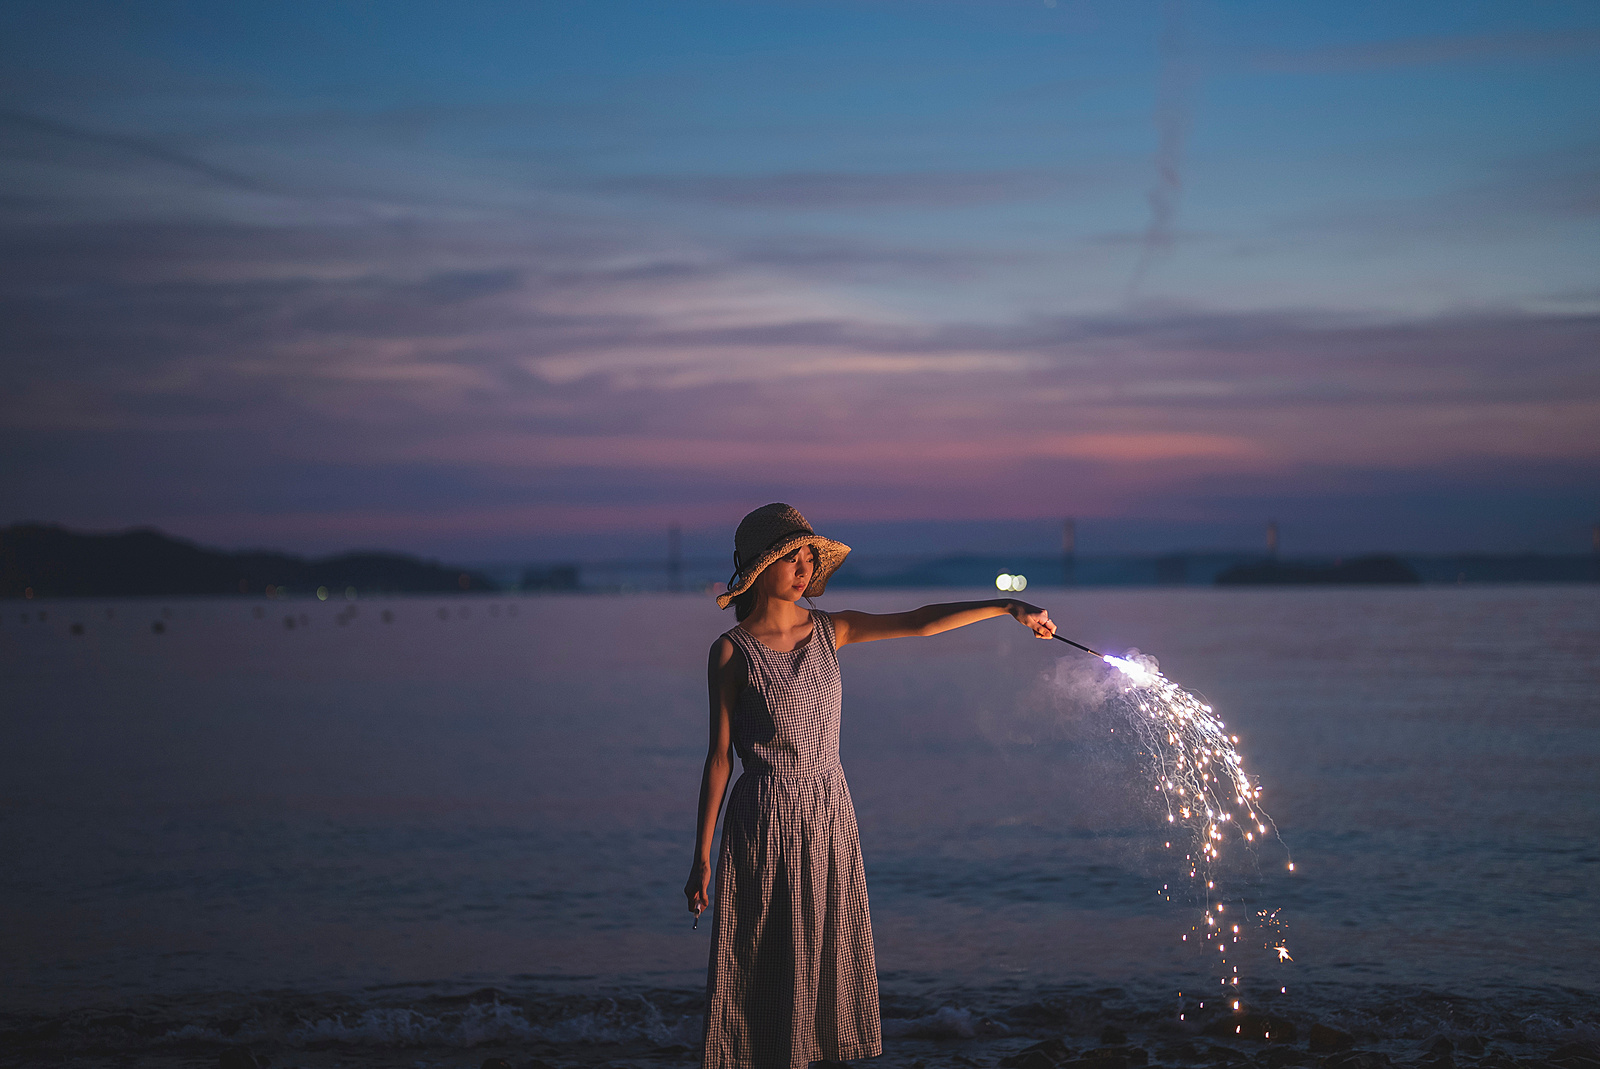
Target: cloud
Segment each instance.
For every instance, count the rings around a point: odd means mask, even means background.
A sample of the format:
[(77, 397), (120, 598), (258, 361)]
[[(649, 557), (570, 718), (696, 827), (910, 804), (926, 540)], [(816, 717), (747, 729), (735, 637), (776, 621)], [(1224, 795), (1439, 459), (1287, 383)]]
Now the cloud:
[(1158, 48), (1160, 73), (1153, 118), (1157, 133), (1154, 181), (1145, 194), (1151, 215), (1140, 244), (1141, 250), (1128, 284), (1128, 293), (1133, 296), (1153, 266), (1170, 255), (1173, 248), (1183, 183), (1182, 178), (1184, 149), (1192, 119), (1191, 99), (1197, 74), (1187, 57), (1189, 47), (1186, 23), (1186, 7), (1182, 0), (1167, 0), (1162, 6), (1162, 27)]
[(1356, 245), (1368, 250), (1413, 249), (1423, 240), (1429, 249), (1481, 247), (1486, 239), (1499, 245), (1537, 240), (1546, 234), (1560, 234), (1600, 215), (1600, 142), (1571, 145), (1561, 150), (1520, 154), (1493, 162), (1479, 179), (1420, 195), (1330, 203), (1319, 208), (1278, 218), (1272, 228), (1279, 241), (1311, 238), (1322, 244)]
[(1083, 185), (1082, 177), (1045, 171), (881, 172), (797, 172), (747, 175), (644, 175), (598, 181), (591, 186), (596, 191), (692, 202), (730, 208), (781, 210), (857, 210), (879, 208), (949, 208), (1043, 198)]
[(1600, 28), (1572, 28), (1559, 31), (1494, 33), (1477, 35), (1431, 36), (1304, 49), (1263, 51), (1254, 57), (1254, 67), (1269, 71), (1304, 73), (1391, 69), (1461, 62), (1536, 59), (1600, 52)]
[[(1160, 103), (1163, 171), (1144, 233), (1129, 128), (1147, 108), (1148, 28), (1138, 19), (1060, 44), (1029, 36), (1000, 68), (965, 66), (970, 42), (882, 53), (815, 92), (816, 48), (685, 66), (661, 50), (618, 53), (610, 31), (556, 42), (556, 65), (455, 64), (456, 51), (421, 47), (417, 64), (378, 64), (360, 84), (308, 83), (301, 41), (257, 42), (210, 65), (253, 75), (221, 88), (144, 66), (123, 41), (34, 54), (0, 115), (0, 448), (0, 499), (22, 514), (81, 522), (182, 521), (191, 530), (311, 532), (374, 545), (482, 528), (566, 530), (731, 512), (793, 492), (840, 516), (1156, 515), (1383, 486), (1511, 486), (1532, 471), (1576, 496), (1600, 468), (1600, 329), (1583, 286), (1583, 230), (1596, 215), (1600, 157), (1527, 95), (1475, 118), (1423, 92), (1394, 99), (1404, 154), (1374, 172), (1362, 129), (1335, 123), (1318, 143), (1324, 181), (1303, 183), (1305, 140), (1279, 136), (1320, 90), (1301, 85), (1264, 112), (1221, 93), (1218, 107), (1247, 107), (1257, 125), (1209, 148), (1183, 220), (1175, 218), (1187, 77), (1173, 18)], [(1373, 71), (1594, 53), (1600, 30), (1418, 38), (1260, 55), (1258, 66), (1283, 71)], [(1171, 250), (1162, 283), (1213, 305), (1134, 303), (1122, 289), (1136, 256)], [(1350, 296), (1386, 284), (1384, 307), (1436, 307), (1440, 292), (1502, 295), (1434, 314), (1361, 313)], [(1007, 89), (1071, 68), (1090, 91), (1021, 108)], [(1439, 121), (1483, 134), (1443, 169), (1427, 169)], [(1336, 187), (1351, 201), (1287, 220), (1281, 207)], [(1512, 123), (1543, 156), (1488, 159)], [(1359, 204), (1360, 189), (1434, 191)], [(1270, 254), (1245, 261), (1233, 225)], [(1286, 305), (1292, 291), (1343, 311)], [(1458, 106), (1489, 91), (1468, 79)], [(1239, 154), (1282, 156), (1265, 170)]]
[(987, 269), (1002, 265), (1012, 267), (1039, 262), (1040, 256), (952, 245), (934, 248), (896, 247), (877, 243), (791, 234), (780, 240), (768, 239), (749, 242), (731, 249), (729, 254), (740, 263), (756, 268), (769, 268), (813, 278), (858, 281), (928, 279), (949, 281), (975, 278)]
[(650, 419), (685, 428), (727, 391), (788, 399), (775, 424), (796, 425), (824, 417), (839, 428), (879, 415), (914, 424), (923, 411), (978, 424), (1012, 410), (1042, 420), (1045, 434), (1118, 434), (1135, 412), (1160, 421), (1142, 434), (1231, 435), (1218, 412), (1270, 427), (1283, 410), (1472, 407), (1511, 412), (1516, 406), (1589, 404), (1600, 397), (1600, 376), (1591, 360), (1600, 329), (1595, 316), (1500, 309), (1409, 319), (1378, 319), (1287, 311), (1138, 310), (1116, 315), (1034, 317), (998, 322), (919, 322), (828, 295), (739, 258), (619, 259), (607, 246), (541, 245), (535, 236), (448, 229), (420, 235), (436, 246), (421, 254), (418, 231), (393, 233), (383, 228), (122, 227), (0, 233), (0, 295), (12, 323), (8, 420), (14, 426), (169, 426), (235, 420), (242, 410), (341, 412), (354, 424), (437, 419), (450, 412), (475, 421), (565, 419), (596, 434), (669, 397), (673, 411)]
[(0, 314), (8, 326), (0, 400), (0, 443), (16, 461), (0, 477), (0, 496), (23, 515), (105, 525), (150, 521), (238, 543), (300, 534), (311, 543), (437, 545), (451, 530), (543, 531), (741, 514), (748, 501), (794, 496), (852, 518), (1019, 516), (1069, 508), (1078, 515), (1150, 514), (1183, 501), (1353, 487), (1408, 473), (1600, 468), (1599, 317), (1559, 307), (1470, 309), (1426, 317), (1139, 306), (1112, 313), (978, 318), (907, 314), (827, 283), (837, 264), (863, 263), (882, 273), (939, 271), (959, 250), (918, 256), (845, 241), (794, 250), (750, 244), (724, 247), (555, 225), (538, 215), (492, 222), (415, 219), (314, 226), (225, 223), (72, 224), (0, 228)]
[[(57, 160), (78, 158), (82, 162), (100, 164), (135, 161), (160, 164), (177, 171), (221, 185), (248, 192), (276, 194), (282, 191), (252, 176), (213, 164), (194, 155), (173, 149), (154, 137), (125, 135), (91, 130), (45, 117), (8, 109), (0, 109), (0, 129), (8, 129), (8, 135), (0, 143), (5, 146), (4, 154), (14, 160), (34, 159)], [(84, 160), (85, 153), (92, 154), (92, 159)]]
[(923, 469), (980, 470), (1038, 460), (1094, 461), (1122, 465), (1178, 460), (1261, 460), (1264, 454), (1259, 445), (1241, 437), (1218, 434), (1139, 432), (1025, 435), (1005, 432), (981, 438), (941, 438), (924, 435), (890, 438), (865, 435), (850, 439), (811, 440), (801, 437), (752, 441), (741, 437), (701, 438), (628, 434), (593, 434), (560, 436), (500, 431), (468, 432), (414, 444), (408, 454), (412, 459), (513, 468), (557, 468), (739, 472), (750, 476), (801, 453), (811, 462), (845, 470)]

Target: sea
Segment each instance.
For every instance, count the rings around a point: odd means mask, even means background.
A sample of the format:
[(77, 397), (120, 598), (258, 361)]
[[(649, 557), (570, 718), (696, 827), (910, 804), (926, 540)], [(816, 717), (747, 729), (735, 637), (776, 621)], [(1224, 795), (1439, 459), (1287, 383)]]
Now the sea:
[[(707, 737), (706, 650), (735, 621), (702, 594), (12, 601), (0, 613), (0, 1064), (209, 1064), (234, 1047), (290, 1065), (474, 1065), (493, 1054), (519, 1066), (693, 1064), (712, 926), (694, 926), (683, 897)], [(1306, 1030), (1319, 1023), (1402, 1062), (1437, 1040), (1519, 1059), (1600, 1036), (1600, 584), (1397, 588), (1035, 589), (1063, 633), (1102, 652), (1147, 656), (1224, 719), (1277, 831), (1227, 849), (1215, 891), (1199, 895), (1124, 705), (1107, 700), (1113, 668), (1000, 617), (938, 636), (846, 647), (842, 757), (860, 821), (882, 991), (886, 1065), (981, 1066), (1044, 1037), (1142, 1044), (1152, 1062), (1183, 1064), (1239, 1041), (1224, 1024), (1250, 1012)], [(989, 590), (837, 591), (818, 607), (882, 612), (994, 594)], [(1227, 974), (1194, 936), (1213, 896), (1246, 922)]]

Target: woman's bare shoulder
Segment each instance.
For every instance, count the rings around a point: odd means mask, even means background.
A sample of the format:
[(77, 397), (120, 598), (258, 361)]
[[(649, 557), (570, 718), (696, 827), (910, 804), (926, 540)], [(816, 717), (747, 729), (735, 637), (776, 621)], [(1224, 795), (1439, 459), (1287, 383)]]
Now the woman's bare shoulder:
[(715, 639), (710, 648), (710, 663), (714, 666), (728, 664), (738, 653), (738, 648), (728, 634), (722, 634)]
[(858, 627), (875, 619), (875, 615), (860, 610), (848, 609), (830, 611), (825, 613), (835, 632), (847, 632), (854, 626)]
[(742, 683), (745, 675), (744, 654), (726, 633), (713, 640), (708, 657), (708, 671), (713, 677), (732, 679)]

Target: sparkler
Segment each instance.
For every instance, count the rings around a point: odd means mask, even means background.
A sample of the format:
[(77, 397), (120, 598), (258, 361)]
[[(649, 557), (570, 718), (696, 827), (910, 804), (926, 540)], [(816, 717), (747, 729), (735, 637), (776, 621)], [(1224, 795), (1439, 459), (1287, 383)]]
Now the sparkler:
[[(1277, 838), (1276, 825), (1259, 804), (1263, 788), (1246, 773), (1237, 747), (1238, 735), (1230, 735), (1212, 708), (1145, 663), (1102, 653), (1058, 634), (1054, 637), (1116, 668), (1132, 686), (1122, 696), (1128, 716), (1150, 761), (1155, 787), (1166, 803), (1168, 824), (1185, 826), (1191, 834), (1191, 846), (1185, 860), (1204, 904), (1204, 928), (1197, 924), (1191, 931), (1204, 934), (1207, 948), (1214, 943), (1223, 966), (1241, 938), (1239, 924), (1225, 924), (1226, 904), (1216, 890), (1215, 867), (1229, 841), (1243, 842), (1249, 850), (1270, 833)], [(1281, 939), (1273, 939), (1263, 947), (1276, 953), (1278, 962), (1293, 961)], [(1282, 929), (1276, 912), (1259, 911), (1264, 927)], [(1231, 975), (1219, 981), (1225, 987), (1238, 986), (1238, 967), (1234, 964)]]

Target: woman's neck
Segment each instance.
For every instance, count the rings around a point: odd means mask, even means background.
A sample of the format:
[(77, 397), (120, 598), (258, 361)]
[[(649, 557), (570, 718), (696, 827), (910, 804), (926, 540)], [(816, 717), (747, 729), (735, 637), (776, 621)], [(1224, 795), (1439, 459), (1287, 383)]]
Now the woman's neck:
[(741, 625), (747, 632), (778, 635), (787, 634), (807, 628), (811, 625), (810, 610), (798, 603), (775, 598), (761, 598)]

